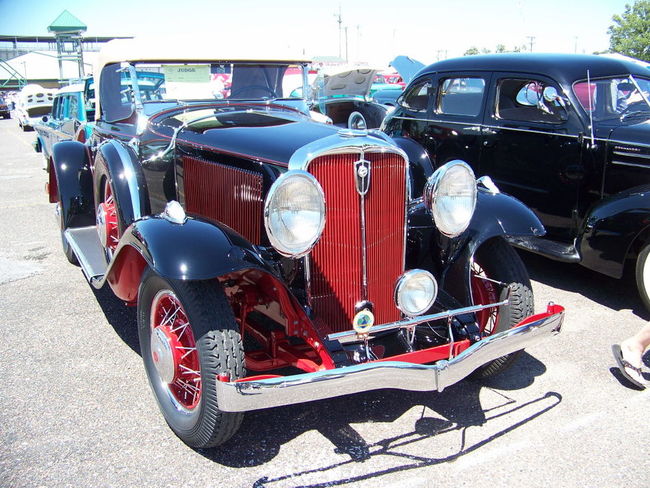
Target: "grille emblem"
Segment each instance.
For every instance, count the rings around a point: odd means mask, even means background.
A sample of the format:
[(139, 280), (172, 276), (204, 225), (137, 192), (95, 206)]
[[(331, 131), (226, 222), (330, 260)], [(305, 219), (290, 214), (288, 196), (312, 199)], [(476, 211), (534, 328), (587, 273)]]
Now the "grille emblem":
[(363, 159), (361, 159), (355, 162), (355, 174), (356, 190), (361, 196), (365, 196), (369, 189), (370, 185), (370, 161)]

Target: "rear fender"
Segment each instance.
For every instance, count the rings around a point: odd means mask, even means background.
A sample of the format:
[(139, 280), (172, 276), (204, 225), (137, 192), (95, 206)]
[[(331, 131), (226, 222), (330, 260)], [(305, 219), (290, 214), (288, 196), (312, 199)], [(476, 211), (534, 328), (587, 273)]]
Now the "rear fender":
[(469, 226), (465, 233), (455, 240), (450, 240), (449, 251), (451, 258), (448, 265), (442, 273), (441, 284), (445, 289), (464, 304), (471, 304), (471, 287), (470, 276), (473, 257), (480, 246), (488, 240), (496, 237), (517, 236), (542, 236), (546, 233), (543, 225), (534, 213), (520, 201), (508, 195), (500, 193), (494, 193), (483, 189), (479, 189), (476, 208)]
[(50, 169), (49, 194), (50, 201), (59, 201), (62, 215), (64, 228), (86, 226), (95, 224), (95, 215), (92, 190), (92, 177), (90, 167), (90, 159), (87, 148), (84, 144), (73, 141), (64, 141), (54, 145), (52, 151), (52, 160)]
[(627, 258), (635, 258), (639, 248), (634, 243), (647, 239), (650, 232), (650, 185), (644, 185), (609, 197), (592, 208), (583, 222), (582, 236), (577, 246), (580, 251), (582, 265), (615, 278), (622, 278), (624, 265)]
[(93, 181), (95, 203), (103, 201), (103, 181), (110, 180), (117, 209), (118, 223), (120, 235), (124, 234), (128, 226), (135, 221), (142, 218), (150, 213), (150, 209), (146, 181), (142, 173), (140, 164), (137, 157), (132, 148), (112, 139), (99, 147), (95, 159)]

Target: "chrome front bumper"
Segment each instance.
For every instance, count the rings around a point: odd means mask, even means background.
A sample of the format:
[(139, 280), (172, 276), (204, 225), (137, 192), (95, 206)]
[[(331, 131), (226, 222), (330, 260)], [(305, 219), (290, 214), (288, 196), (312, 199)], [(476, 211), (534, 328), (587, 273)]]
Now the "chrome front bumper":
[(563, 321), (564, 309), (557, 305), (549, 305), (548, 312), (524, 320), (521, 325), (485, 338), (474, 344), (452, 359), (439, 361), (432, 365), (426, 365), (397, 361), (379, 361), (297, 375), (236, 382), (217, 381), (216, 389), (218, 406), (221, 411), (236, 412), (256, 410), (336, 397), (344, 395), (381, 389), (395, 389), (415, 391), (439, 391), (462, 380), (479, 367), (495, 359), (525, 348), (542, 338), (557, 334), (560, 330)]

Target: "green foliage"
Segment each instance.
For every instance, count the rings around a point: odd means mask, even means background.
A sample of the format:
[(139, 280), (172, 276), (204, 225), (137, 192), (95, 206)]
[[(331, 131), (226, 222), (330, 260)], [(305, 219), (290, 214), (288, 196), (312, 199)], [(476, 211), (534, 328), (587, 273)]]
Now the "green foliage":
[(614, 24), (609, 27), (608, 32), (610, 36), (610, 52), (614, 52), (635, 58), (650, 62), (650, 0), (636, 0), (634, 4), (625, 6), (625, 12), (621, 15), (614, 15), (612, 18)]
[(465, 51), (464, 56), (475, 55), (479, 54), (479, 50), (477, 47), (473, 46), (471, 47)]

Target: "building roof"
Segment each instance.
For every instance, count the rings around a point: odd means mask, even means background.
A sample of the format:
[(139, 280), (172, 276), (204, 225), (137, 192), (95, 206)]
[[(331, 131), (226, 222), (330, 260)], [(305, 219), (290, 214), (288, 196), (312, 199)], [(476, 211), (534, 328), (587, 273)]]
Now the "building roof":
[[(19, 56), (4, 62), (28, 80), (59, 80), (59, 67), (56, 52), (48, 51), (35, 51)], [(64, 79), (77, 79), (79, 74), (77, 62), (72, 60), (63, 60), (63, 75)], [(91, 72), (93, 63), (97, 57), (97, 53), (92, 52), (88, 53), (83, 53), (85, 69), (86, 73)], [(10, 78), (10, 74), (0, 66), (0, 81)]]
[(49, 32), (61, 33), (70, 32), (84, 32), (87, 30), (87, 26), (67, 10), (64, 10), (52, 23), (48, 28)]

